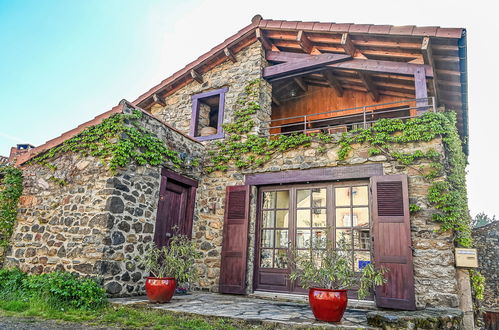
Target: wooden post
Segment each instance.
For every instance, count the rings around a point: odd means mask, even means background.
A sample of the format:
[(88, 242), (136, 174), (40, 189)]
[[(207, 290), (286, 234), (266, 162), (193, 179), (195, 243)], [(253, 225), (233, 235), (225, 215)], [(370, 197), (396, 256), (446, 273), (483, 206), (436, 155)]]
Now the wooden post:
[(417, 101), (416, 100), (417, 112), (418, 116), (427, 111), (428, 105), (428, 94), (426, 80), (426, 74), (425, 69), (422, 65), (416, 69), (414, 73), (415, 87), (415, 94)]

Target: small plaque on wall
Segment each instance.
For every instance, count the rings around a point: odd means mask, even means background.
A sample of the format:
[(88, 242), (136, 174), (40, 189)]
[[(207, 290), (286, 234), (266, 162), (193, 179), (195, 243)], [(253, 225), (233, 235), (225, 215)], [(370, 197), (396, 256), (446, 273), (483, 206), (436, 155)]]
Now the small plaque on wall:
[(478, 264), (477, 249), (460, 248), (456, 248), (455, 251), (456, 267), (474, 268), (478, 268)]

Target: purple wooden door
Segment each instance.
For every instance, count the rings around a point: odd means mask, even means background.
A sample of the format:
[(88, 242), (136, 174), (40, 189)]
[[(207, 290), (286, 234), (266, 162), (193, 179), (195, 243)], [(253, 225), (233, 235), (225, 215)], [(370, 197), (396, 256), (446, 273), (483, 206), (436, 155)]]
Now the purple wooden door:
[(160, 194), (154, 239), (155, 244), (159, 247), (164, 246), (168, 244), (172, 236), (180, 234), (191, 237), (195, 190), (195, 181), (182, 177), (170, 171), (164, 170), (161, 180)]
[(219, 291), (223, 293), (244, 294), (246, 289), (246, 267), (247, 259), (248, 237), (249, 199), (249, 186), (228, 186), (226, 190), (225, 215), (223, 233), (223, 238), (221, 258), (220, 285)]
[(375, 266), (380, 267), (385, 267), (388, 271), (386, 275), (387, 281), (385, 285), (376, 288), (376, 303), (378, 307), (408, 310), (416, 310), (415, 297), (413, 263), (409, 212), (408, 183), (406, 175), (371, 176), (372, 219), (373, 223), (374, 254)]

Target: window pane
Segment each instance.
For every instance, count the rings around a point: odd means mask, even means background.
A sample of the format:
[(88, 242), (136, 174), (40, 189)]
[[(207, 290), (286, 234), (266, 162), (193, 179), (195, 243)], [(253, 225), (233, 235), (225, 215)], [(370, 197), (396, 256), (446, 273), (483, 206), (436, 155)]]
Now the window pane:
[(362, 186), (360, 187), (352, 187), (353, 206), (354, 205), (368, 205), (368, 190), (367, 186)]
[(307, 210), (297, 210), (297, 227), (310, 227), (311, 225), (310, 213), (311, 213), (310, 209), (305, 209)]
[(261, 261), (260, 266), (263, 268), (272, 268), (272, 264), (273, 250), (265, 249), (266, 250), (261, 250)]
[(365, 228), (369, 228), (369, 209), (366, 207), (362, 208), (353, 208), (353, 226), (357, 226)]
[(279, 228), (288, 228), (288, 225), (289, 211), (285, 210), (279, 210), (281, 211), (276, 211), (276, 227)]
[(310, 199), (310, 190), (306, 189), (308, 190), (298, 190), (297, 193), (297, 197), (296, 206), (299, 208), (310, 208), (311, 204)]
[(263, 207), (264, 209), (268, 209), (275, 208), (275, 200), (276, 192), (264, 192), (263, 195)]
[(263, 228), (270, 228), (274, 227), (274, 215), (275, 217), (274, 211), (263, 211), (263, 219), (262, 224)]
[(274, 246), (281, 248), (288, 248), (288, 230), (276, 230), (276, 245)]
[(324, 188), (316, 188), (312, 189), (312, 207), (326, 207), (326, 189)]
[(357, 251), (355, 252), (354, 253), (354, 271), (358, 272), (371, 262), (370, 252), (368, 251)]
[(288, 259), (287, 250), (285, 250), (279, 249), (281, 250), (276, 250), (275, 256), (274, 267), (275, 268), (287, 268), (288, 263)]
[(327, 220), (326, 209), (313, 209), (312, 212), (313, 227), (326, 227), (327, 225)]
[(276, 195), (277, 199), (276, 206), (278, 208), (289, 208), (289, 191), (278, 191)]
[(351, 209), (349, 208), (337, 208), (336, 211), (336, 227), (350, 227), (351, 225), (351, 213), (350, 215)]
[(316, 249), (321, 249), (326, 248), (327, 240), (327, 235), (325, 230), (312, 230), (313, 240), (313, 248)]
[(369, 250), (370, 248), (370, 235), (369, 231), (365, 230), (354, 230), (354, 249), (360, 249)]
[(351, 244), (352, 240), (351, 231), (350, 229), (338, 229), (340, 230), (336, 230), (336, 246), (339, 248), (343, 241), (345, 245), (346, 244), (347, 244), (347, 248), (351, 249)]
[(338, 206), (350, 206), (350, 187), (343, 187), (339, 188), (335, 188), (335, 205)]
[(311, 236), (310, 238), (311, 233), (310, 230), (297, 230), (296, 239), (296, 247), (299, 248), (310, 248), (311, 246), (311, 241), (310, 243)]
[(274, 246), (274, 231), (272, 230), (263, 230), (262, 233), (262, 247), (266, 247), (271, 248)]

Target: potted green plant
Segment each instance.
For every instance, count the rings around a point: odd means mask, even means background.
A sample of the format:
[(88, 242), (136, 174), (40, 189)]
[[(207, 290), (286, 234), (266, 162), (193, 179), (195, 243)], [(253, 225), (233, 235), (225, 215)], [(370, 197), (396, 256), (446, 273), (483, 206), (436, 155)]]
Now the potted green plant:
[(143, 254), (137, 257), (138, 265), (148, 271), (152, 276), (146, 277), (145, 288), (148, 299), (152, 302), (164, 303), (170, 301), (175, 291), (177, 284), (185, 286), (197, 279), (197, 273), (194, 267), (196, 259), (200, 257), (200, 253), (197, 250), (194, 242), (184, 235), (174, 235), (167, 246), (159, 247), (153, 244), (149, 245), (145, 250)]
[(314, 257), (299, 255), (296, 250), (291, 252), (296, 265), (290, 276), (291, 280), (299, 280), (299, 284), (304, 288), (309, 290), (308, 298), (313, 314), (317, 320), (329, 322), (340, 322), (347, 307), (348, 298), (346, 292), (354, 287), (358, 288), (358, 296), (360, 300), (369, 294), (371, 288), (376, 286), (383, 285), (386, 281), (384, 277), (385, 269), (376, 269), (373, 264), (369, 263), (360, 270), (360, 274), (354, 271), (352, 255), (349, 247), (344, 240), (340, 240), (336, 249), (328, 242), (325, 249), (314, 249)]

